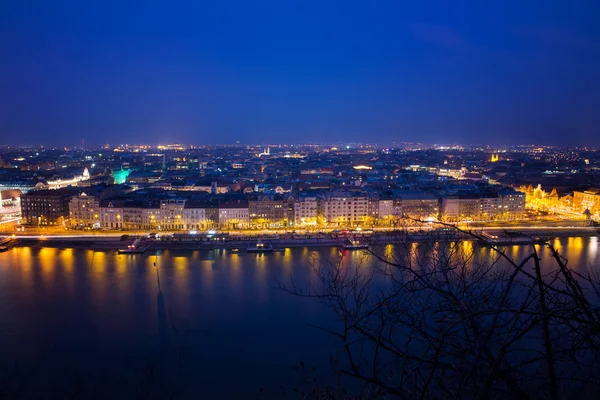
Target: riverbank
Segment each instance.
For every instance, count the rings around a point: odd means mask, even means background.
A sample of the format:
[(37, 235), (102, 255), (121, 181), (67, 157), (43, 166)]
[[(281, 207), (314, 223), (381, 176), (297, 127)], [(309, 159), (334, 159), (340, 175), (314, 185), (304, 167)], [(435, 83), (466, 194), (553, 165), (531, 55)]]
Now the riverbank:
[[(164, 235), (159, 238), (149, 238), (144, 235), (12, 235), (8, 247), (44, 247), (67, 248), (86, 248), (96, 250), (116, 250), (124, 248), (133, 243), (136, 239), (141, 238), (140, 247), (150, 251), (157, 250), (177, 249), (182, 250), (217, 249), (236, 249), (245, 250), (250, 244), (254, 244), (261, 235), (219, 235), (212, 237), (187, 235), (179, 236)], [(600, 232), (598, 228), (571, 228), (525, 229), (508, 233), (498, 228), (494, 230), (477, 231), (478, 236), (485, 232), (495, 232), (497, 245), (527, 245), (532, 243), (527, 237), (531, 237), (536, 242), (542, 242), (548, 239), (564, 237), (575, 237), (598, 236)], [(398, 231), (376, 232), (368, 235), (360, 235), (360, 240), (373, 246), (392, 244), (410, 241), (451, 240), (477, 240), (471, 236), (447, 230), (442, 232), (433, 230), (416, 232)], [(264, 241), (270, 242), (275, 249), (302, 247), (331, 247), (340, 246), (348, 240), (348, 235), (336, 235), (329, 232), (319, 235), (262, 235)]]

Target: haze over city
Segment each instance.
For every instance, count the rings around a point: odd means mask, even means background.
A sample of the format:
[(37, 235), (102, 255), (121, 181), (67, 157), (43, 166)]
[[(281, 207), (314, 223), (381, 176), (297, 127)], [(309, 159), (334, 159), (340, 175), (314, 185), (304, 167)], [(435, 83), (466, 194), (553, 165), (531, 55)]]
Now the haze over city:
[(473, 1), (445, 2), (351, 1), (342, 3), (327, 1), (267, 1), (259, 2), (225, 1), (195, 2), (145, 2), (137, 4), (118, 2), (10, 2), (4, 5), (0, 18), (3, 39), (0, 45), (0, 134), (3, 144), (76, 145), (84, 138), (91, 146), (106, 143), (221, 143), (331, 141), (386, 143), (404, 141), (511, 144), (536, 142), (563, 145), (599, 145), (600, 115), (596, 112), (600, 103), (600, 29), (596, 23), (600, 5), (593, 1), (557, 2), (542, 8), (539, 2), (511, 0), (500, 3)]

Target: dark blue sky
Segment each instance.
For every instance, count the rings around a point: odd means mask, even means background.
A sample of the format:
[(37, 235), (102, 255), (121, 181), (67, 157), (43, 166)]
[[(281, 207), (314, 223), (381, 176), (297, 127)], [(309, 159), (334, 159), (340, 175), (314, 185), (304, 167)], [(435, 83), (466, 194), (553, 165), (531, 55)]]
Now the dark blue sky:
[(86, 143), (179, 142), (191, 143), (341, 141), (385, 142), (398, 141), (423, 141), (433, 143), (515, 143), (600, 144), (600, 7), (595, 0), (413, 1), (240, 0), (154, 1), (18, 1), (3, 1), (0, 12), (0, 144), (75, 144), (85, 137)]

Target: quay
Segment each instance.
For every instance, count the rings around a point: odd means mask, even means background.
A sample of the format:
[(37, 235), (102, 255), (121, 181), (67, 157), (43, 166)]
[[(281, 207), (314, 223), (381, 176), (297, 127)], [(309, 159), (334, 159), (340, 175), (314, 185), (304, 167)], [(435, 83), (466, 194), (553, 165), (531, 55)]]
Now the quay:
[[(0, 236), (0, 241), (10, 242), (11, 247), (28, 247), (86, 248), (97, 250), (119, 250), (134, 244), (150, 251), (171, 249), (186, 250), (211, 249), (246, 249), (261, 240), (268, 240), (275, 248), (310, 247), (343, 247), (349, 237), (331, 232), (313, 233), (308, 234), (289, 233), (283, 234), (231, 234), (227, 233), (205, 234), (162, 233), (154, 236), (140, 233), (120, 234), (84, 234), (22, 235)], [(522, 229), (517, 231), (512, 228), (509, 235), (502, 228), (487, 228), (483, 231), (472, 231), (481, 238), (480, 242), (492, 245), (529, 245), (533, 243), (539, 244), (545, 240), (562, 237), (600, 236), (600, 229), (579, 227), (575, 228), (552, 228), (543, 229)], [(373, 246), (434, 240), (439, 241), (478, 241), (475, 237), (448, 229), (420, 231), (397, 230), (377, 231), (361, 235), (361, 242)]]

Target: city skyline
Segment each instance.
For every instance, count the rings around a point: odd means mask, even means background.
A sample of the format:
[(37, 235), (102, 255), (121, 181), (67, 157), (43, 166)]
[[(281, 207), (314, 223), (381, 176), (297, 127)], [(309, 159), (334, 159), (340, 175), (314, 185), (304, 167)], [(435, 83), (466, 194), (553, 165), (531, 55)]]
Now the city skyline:
[(546, 7), (514, 0), (497, 5), (471, 1), (449, 4), (439, 1), (423, 4), (346, 2), (343, 6), (330, 2), (265, 2), (258, 4), (232, 1), (215, 3), (177, 2), (165, 7), (149, 2), (142, 7), (106, 2), (97, 4), (68, 1), (50, 5), (13, 2), (4, 9), (1, 19), (4, 39), (0, 47), (6, 61), (0, 64), (0, 132), (3, 144), (76, 144), (83, 136), (89, 144), (114, 143), (126, 136), (128, 141), (230, 143), (252, 141), (318, 141), (325, 137), (337, 142), (364, 141), (365, 137), (381, 142), (408, 141), (473, 143), (482, 139), (494, 145), (522, 142), (543, 142), (566, 146), (599, 145), (600, 118), (595, 111), (599, 106), (600, 29), (594, 21), (598, 5), (563, 2)]
[(133, 149), (151, 149), (178, 150), (172, 146), (179, 146), (186, 149), (213, 147), (268, 147), (275, 148), (298, 147), (332, 147), (340, 150), (364, 147), (399, 149), (408, 148), (415, 150), (414, 146), (422, 146), (422, 149), (443, 150), (478, 149), (490, 151), (506, 151), (513, 150), (518, 151), (528, 148), (567, 149), (595, 151), (598, 146), (590, 145), (563, 145), (555, 143), (543, 142), (503, 143), (496, 144), (484, 143), (434, 142), (415, 142), (411, 141), (393, 142), (375, 142), (321, 141), (291, 142), (287, 143), (271, 141), (255, 142), (251, 141), (245, 142), (237, 141), (229, 143), (225, 142), (204, 143), (198, 142), (141, 142), (143, 141), (129, 142), (125, 141), (109, 143), (67, 142), (52, 144), (43, 144), (32, 145), (24, 143), (6, 144), (0, 144), (0, 148), (14, 148), (19, 149), (36, 148), (70, 150)]

